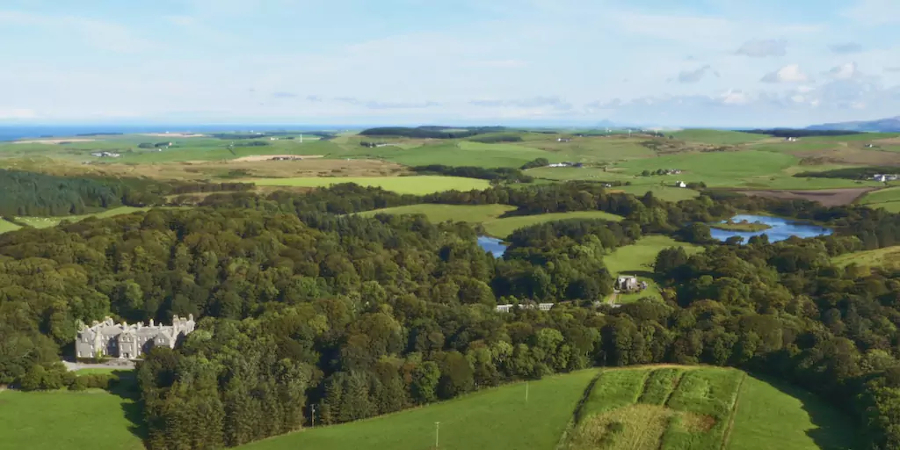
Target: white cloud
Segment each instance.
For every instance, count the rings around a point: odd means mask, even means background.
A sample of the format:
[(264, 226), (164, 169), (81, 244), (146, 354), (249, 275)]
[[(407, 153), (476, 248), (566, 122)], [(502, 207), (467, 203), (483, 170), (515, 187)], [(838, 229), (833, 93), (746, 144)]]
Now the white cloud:
[(859, 75), (859, 71), (855, 62), (850, 62), (834, 67), (825, 73), (827, 75), (838, 80), (844, 80), (853, 78)]
[(706, 65), (695, 70), (681, 71), (678, 76), (678, 81), (681, 83), (697, 83), (704, 77), (706, 73), (712, 69), (710, 65)]
[(787, 41), (783, 39), (776, 40), (753, 40), (745, 42), (734, 54), (757, 58), (780, 56), (784, 56), (786, 53)]
[(803, 72), (798, 64), (792, 64), (783, 67), (776, 71), (767, 74), (760, 80), (767, 83), (802, 83), (810, 80), (809, 76)]
[(833, 44), (828, 47), (833, 53), (840, 54), (847, 54), (858, 53), (864, 50), (861, 44), (854, 42), (848, 42), (846, 43)]
[(729, 105), (744, 105), (750, 103), (752, 100), (751, 96), (744, 92), (740, 90), (730, 89), (718, 97), (722, 104)]

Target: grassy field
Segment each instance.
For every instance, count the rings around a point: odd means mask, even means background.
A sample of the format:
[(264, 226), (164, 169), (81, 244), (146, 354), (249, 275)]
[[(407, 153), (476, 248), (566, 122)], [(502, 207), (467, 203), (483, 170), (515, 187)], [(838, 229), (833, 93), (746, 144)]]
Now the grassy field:
[[(72, 222), (77, 222), (90, 217), (105, 218), (128, 214), (141, 211), (146, 211), (152, 208), (141, 208), (135, 207), (123, 206), (92, 214), (78, 215), (70, 216), (48, 217), (15, 217), (16, 220), (38, 229), (56, 226), (64, 220)], [(3, 232), (2, 228), (0, 228), (0, 232)]]
[(832, 258), (832, 262), (839, 267), (845, 267), (851, 264), (856, 264), (860, 266), (875, 267), (895, 267), (900, 266), (900, 246), (894, 246), (879, 249), (852, 253), (837, 256)]
[(314, 449), (319, 450), (344, 449), (367, 450), (418, 450), (434, 448), (435, 440), (435, 422), (440, 422), (440, 448), (447, 450), (489, 449), (500, 450), (553, 449), (559, 440), (588, 384), (596, 374), (596, 369), (567, 374), (528, 383), (528, 402), (525, 402), (525, 384), (519, 383), (483, 391), (461, 398), (399, 413), (342, 425), (311, 429), (247, 445), (239, 448), (249, 450)]
[(695, 198), (699, 196), (700, 192), (690, 189), (673, 187), (669, 186), (635, 185), (633, 186), (626, 186), (616, 187), (612, 189), (639, 196), (643, 196), (648, 192), (653, 192), (654, 196), (663, 200), (673, 202)]
[(674, 138), (690, 142), (698, 142), (708, 144), (732, 145), (756, 142), (768, 139), (772, 139), (772, 137), (767, 135), (723, 130), (697, 129), (688, 129), (666, 134), (672, 135)]
[(616, 296), (616, 303), (629, 303), (644, 297), (660, 298), (657, 283), (652, 279), (653, 265), (659, 252), (665, 248), (674, 247), (683, 247), (689, 255), (702, 251), (702, 248), (689, 243), (679, 242), (667, 236), (651, 235), (642, 238), (632, 245), (617, 248), (603, 259), (607, 268), (613, 276), (622, 275), (637, 275), (640, 280), (648, 282), (649, 288), (642, 292), (631, 294), (621, 294)]
[(623, 220), (623, 217), (601, 211), (581, 211), (577, 212), (553, 213), (536, 215), (511, 217), (489, 220), (482, 223), (486, 232), (491, 236), (503, 239), (508, 236), (517, 229), (551, 221), (556, 221), (570, 219), (600, 219), (617, 222)]
[(99, 390), (90, 390), (82, 392), (59, 391), (26, 393), (15, 391), (0, 391), (0, 450), (43, 449), (75, 450), (84, 449), (140, 450), (144, 447), (135, 423), (140, 420), (140, 408), (134, 400)]
[(321, 178), (315, 177), (256, 179), (242, 181), (255, 183), (261, 186), (287, 186), (324, 187), (340, 183), (354, 183), (364, 186), (373, 186), (400, 193), (409, 194), (426, 194), (451, 190), (459, 190), (466, 191), (476, 189), (485, 189), (489, 187), (489, 181), (469, 178), (438, 176), (410, 176), (406, 177), (353, 177), (333, 178), (325, 177)]
[(835, 449), (851, 449), (860, 448), (853, 438), (856, 433), (849, 420), (822, 400), (804, 391), (777, 383), (772, 383), (748, 376), (743, 382), (729, 442), (729, 450), (754, 450), (764, 448), (776, 448), (796, 450)]
[(845, 448), (854, 431), (845, 417), (810, 394), (799, 390), (778, 388), (733, 369), (704, 367), (659, 366), (604, 370), (578, 415), (579, 420), (566, 442), (567, 450), (623, 449), (646, 450), (705, 449), (790, 449)]
[(517, 208), (507, 205), (453, 205), (421, 204), (388, 208), (360, 213), (361, 216), (371, 217), (377, 214), (392, 214), (396, 215), (407, 214), (424, 214), (431, 222), (458, 221), (473, 223), (479, 223), (495, 219), (503, 214)]
[(900, 186), (870, 192), (857, 201), (859, 203), (874, 208), (884, 208), (891, 212), (900, 212)]
[(16, 230), (20, 228), (21, 227), (17, 225), (7, 221), (0, 219), (0, 234), (7, 232)]

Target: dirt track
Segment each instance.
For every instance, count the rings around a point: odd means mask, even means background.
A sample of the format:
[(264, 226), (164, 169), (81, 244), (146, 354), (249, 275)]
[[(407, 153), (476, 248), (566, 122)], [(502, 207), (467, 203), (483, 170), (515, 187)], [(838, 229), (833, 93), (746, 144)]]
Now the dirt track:
[(323, 158), (323, 155), (256, 155), (252, 156), (247, 156), (234, 159), (230, 160), (232, 162), (253, 162), (266, 161), (273, 160), (273, 158), (296, 158), (300, 160), (319, 158)]
[(875, 188), (848, 188), (846, 189), (808, 190), (751, 190), (737, 191), (743, 194), (750, 196), (757, 196), (784, 199), (801, 199), (819, 202), (825, 206), (837, 206), (850, 204), (860, 197), (868, 192), (875, 190)]

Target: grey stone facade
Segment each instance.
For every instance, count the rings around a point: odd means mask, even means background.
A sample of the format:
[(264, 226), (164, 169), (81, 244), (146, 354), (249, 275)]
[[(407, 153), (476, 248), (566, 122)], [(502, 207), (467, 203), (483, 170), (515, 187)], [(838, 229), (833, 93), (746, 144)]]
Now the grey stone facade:
[(195, 325), (194, 317), (190, 314), (187, 319), (174, 316), (172, 326), (154, 325), (152, 319), (148, 325), (141, 323), (130, 325), (124, 322), (117, 324), (110, 318), (106, 318), (103, 322), (94, 321), (91, 326), (84, 325), (78, 333), (75, 346), (76, 358), (93, 358), (108, 357), (128, 360), (138, 358), (155, 346), (166, 346), (173, 349), (179, 338), (193, 332)]

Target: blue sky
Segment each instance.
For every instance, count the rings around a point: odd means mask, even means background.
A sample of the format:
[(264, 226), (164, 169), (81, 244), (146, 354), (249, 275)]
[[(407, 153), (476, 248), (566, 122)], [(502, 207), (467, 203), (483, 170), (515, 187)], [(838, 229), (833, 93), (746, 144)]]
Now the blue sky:
[(796, 126), (823, 122), (872, 119), (900, 115), (900, 0), (690, 0), (686, 1), (528, 0), (327, 0), (164, 0), (125, 2), (118, 0), (3, 0), (0, 4), (0, 123), (135, 122), (198, 123), (395, 124), (545, 123), (550, 124), (590, 124), (602, 121), (663, 126)]

